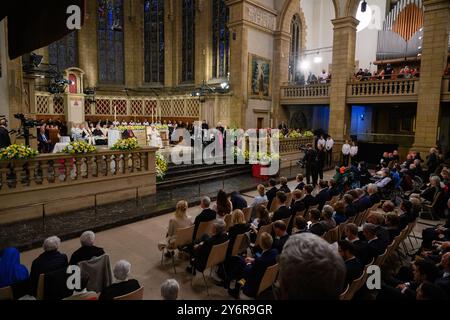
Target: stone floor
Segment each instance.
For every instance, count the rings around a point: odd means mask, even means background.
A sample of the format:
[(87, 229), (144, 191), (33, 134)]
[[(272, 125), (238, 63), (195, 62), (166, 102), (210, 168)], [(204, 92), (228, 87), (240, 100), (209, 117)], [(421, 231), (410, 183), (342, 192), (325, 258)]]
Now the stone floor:
[[(223, 288), (216, 286), (211, 278), (207, 277), (211, 296), (208, 296), (201, 275), (197, 274), (191, 287), (191, 276), (184, 271), (188, 262), (177, 259), (177, 274), (174, 273), (170, 260), (165, 260), (161, 266), (161, 254), (157, 248), (158, 242), (162, 240), (167, 230), (168, 223), (173, 214), (171, 213), (97, 233), (96, 245), (103, 247), (110, 256), (112, 264), (121, 259), (127, 259), (132, 265), (132, 277), (136, 278), (145, 288), (144, 299), (160, 299), (160, 284), (168, 278), (175, 278), (181, 285), (180, 299), (193, 300), (203, 300), (230, 299), (227, 293)], [(29, 269), (33, 260), (42, 252), (41, 248), (23, 252), (21, 258), (23, 263)], [(79, 239), (73, 239), (62, 242), (61, 251), (70, 256), (79, 246)], [(199, 207), (190, 207), (187, 214), (194, 218), (200, 211)], [(249, 203), (256, 194), (255, 190), (244, 194)], [(418, 224), (415, 233), (420, 236), (422, 230), (426, 225)], [(295, 188), (295, 182), (290, 182), (288, 186)], [(327, 173), (326, 178), (330, 177), (331, 173)]]

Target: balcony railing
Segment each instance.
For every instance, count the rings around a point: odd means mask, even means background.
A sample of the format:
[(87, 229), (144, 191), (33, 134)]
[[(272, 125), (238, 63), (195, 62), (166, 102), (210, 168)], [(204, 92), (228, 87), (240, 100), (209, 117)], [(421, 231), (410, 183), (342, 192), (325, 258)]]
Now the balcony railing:
[(348, 91), (347, 93), (348, 97), (358, 97), (365, 96), (363, 97), (384, 96), (399, 96), (418, 95), (418, 87), (419, 82), (418, 79), (403, 79), (401, 80), (387, 80), (365, 81), (355, 81), (348, 85)]
[(295, 152), (298, 153), (300, 149), (300, 147), (304, 147), (308, 144), (314, 144), (314, 138), (310, 138), (305, 137), (301, 138), (290, 138), (280, 139), (279, 144), (280, 155), (281, 154), (291, 153)]
[(286, 86), (282, 87), (282, 99), (289, 99), (317, 97), (329, 97), (330, 91), (330, 84), (316, 84), (318, 85), (290, 86)]

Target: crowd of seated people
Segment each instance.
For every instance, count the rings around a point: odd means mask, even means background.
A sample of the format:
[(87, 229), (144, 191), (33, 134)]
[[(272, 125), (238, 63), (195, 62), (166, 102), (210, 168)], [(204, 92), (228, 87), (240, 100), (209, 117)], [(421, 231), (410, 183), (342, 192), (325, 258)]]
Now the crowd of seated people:
[[(140, 288), (138, 281), (130, 278), (131, 264), (123, 259), (115, 264), (113, 271), (115, 282), (104, 286), (100, 292), (88, 291), (88, 284), (91, 280), (103, 282), (104, 279), (98, 279), (90, 278), (89, 270), (95, 269), (95, 266), (88, 269), (83, 269), (82, 263), (94, 261), (98, 258), (106, 257), (104, 249), (94, 246), (95, 234), (91, 231), (86, 231), (80, 236), (81, 247), (73, 253), (69, 261), (66, 254), (60, 252), (61, 240), (55, 236), (47, 238), (43, 244), (43, 252), (33, 261), (29, 274), (26, 267), (20, 264), (20, 254), (16, 248), (7, 248), (0, 254), (0, 288), (11, 287), (15, 299), (21, 299), (32, 300), (38, 298), (47, 300), (58, 300), (62, 299), (73, 300), (112, 300), (117, 297), (132, 293)], [(67, 284), (67, 279), (70, 274), (69, 266), (80, 266), (80, 286), (69, 290)], [(40, 282), (43, 274), (44, 283)]]
[(381, 71), (376, 71), (372, 73), (368, 68), (364, 69), (360, 68), (354, 75), (354, 79), (358, 81), (371, 81), (380, 80), (403, 79), (420, 78), (420, 70), (415, 68), (410, 68), (409, 66), (405, 66), (398, 70), (398, 73), (395, 73), (394, 69), (391, 64), (387, 64), (385, 68), (381, 69)]

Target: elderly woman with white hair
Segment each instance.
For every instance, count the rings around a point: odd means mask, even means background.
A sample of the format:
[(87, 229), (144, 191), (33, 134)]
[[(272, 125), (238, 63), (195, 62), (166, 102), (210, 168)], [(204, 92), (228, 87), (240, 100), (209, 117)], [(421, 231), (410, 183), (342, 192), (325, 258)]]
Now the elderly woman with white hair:
[(431, 177), (430, 175), (429, 182), (430, 182), (427, 188), (421, 193), (420, 197), (425, 200), (431, 203), (433, 202), (435, 197), (437, 193), (441, 191), (441, 181), (440, 177), (436, 175), (432, 175)]
[(33, 262), (31, 268), (30, 276), (32, 289), (33, 294), (36, 295), (37, 289), (38, 281), (40, 274), (44, 274), (63, 269), (68, 266), (68, 259), (66, 255), (61, 253), (58, 251), (61, 243), (61, 241), (57, 236), (53, 236), (46, 239), (43, 244), (43, 248), (44, 252), (37, 258)]
[(161, 297), (165, 300), (176, 300), (178, 299), (178, 295), (180, 288), (179, 283), (174, 279), (167, 279), (161, 286)]
[(99, 296), (99, 300), (113, 300), (117, 297), (129, 294), (137, 290), (141, 287), (138, 281), (134, 279), (129, 279), (131, 271), (131, 265), (128, 261), (120, 260), (115, 265), (113, 270), (114, 278), (116, 279), (116, 283), (113, 284), (103, 290)]
[(98, 247), (94, 246), (95, 236), (94, 232), (90, 231), (86, 231), (81, 235), (80, 239), (81, 247), (72, 254), (69, 264), (72, 265), (78, 265), (79, 262), (91, 260), (92, 258), (99, 257), (105, 254), (103, 248)]

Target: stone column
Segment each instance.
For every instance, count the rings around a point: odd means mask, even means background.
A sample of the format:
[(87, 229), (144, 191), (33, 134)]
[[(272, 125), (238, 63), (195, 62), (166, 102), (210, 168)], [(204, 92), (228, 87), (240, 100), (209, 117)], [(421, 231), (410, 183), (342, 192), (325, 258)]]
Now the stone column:
[(174, 59), (173, 61), (175, 47), (174, 43), (176, 40), (174, 27), (175, 25), (174, 21), (175, 17), (175, 4), (174, 0), (170, 0), (165, 2), (165, 19), (164, 32), (165, 40), (164, 38), (165, 46), (165, 82), (165, 87), (172, 87), (176, 85), (173, 75), (175, 70)]
[(203, 81), (209, 80), (211, 73), (211, 62), (209, 57), (211, 56), (211, 35), (212, 15), (211, 17), (212, 9), (212, 1), (206, 0), (197, 0), (196, 3), (197, 8), (196, 15), (196, 30), (195, 28), (196, 35), (195, 40), (196, 44), (195, 51), (195, 85), (198, 87), (202, 85)]
[(450, 25), (450, 2), (447, 0), (424, 0), (424, 16), (423, 39), (420, 76), (420, 83), (417, 110), (416, 133), (415, 137), (414, 150), (424, 152), (435, 146), (438, 139), (438, 132), (440, 107), (442, 76), (447, 63), (448, 39), (448, 29)]
[(353, 17), (350, 16), (333, 20), (334, 30), (333, 40), (332, 75), (330, 98), (330, 112), (329, 133), (336, 142), (335, 153), (335, 157), (339, 155), (340, 149), (340, 145), (349, 137), (351, 122), (351, 111), (346, 101), (347, 84), (351, 77), (354, 71), (355, 61), (356, 29), (359, 22)]
[(98, 53), (97, 30), (97, 1), (86, 1), (86, 15), (84, 24), (78, 32), (78, 48), (79, 66), (85, 73), (85, 87), (96, 87), (98, 82)]
[(245, 124), (245, 116), (248, 98), (247, 86), (248, 80), (248, 65), (249, 61), (248, 52), (248, 28), (245, 24), (244, 19), (244, 11), (245, 1), (235, 1), (230, 4), (230, 17), (229, 21), (230, 39), (230, 64), (229, 71), (231, 76), (230, 83), (233, 94), (231, 99), (229, 119), (221, 119), (227, 122), (227, 125), (233, 125), (239, 127), (243, 127)]
[(273, 113), (271, 117), (272, 123), (268, 124), (273, 128), (278, 128), (278, 125), (282, 122), (288, 123), (288, 114), (282, 107), (280, 103), (281, 97), (281, 86), (282, 86), (289, 81), (289, 75), (288, 70), (289, 66), (290, 44), (290, 35), (283, 32), (276, 32), (274, 39), (274, 54), (273, 77), (273, 88), (276, 90), (272, 90), (273, 94)]

